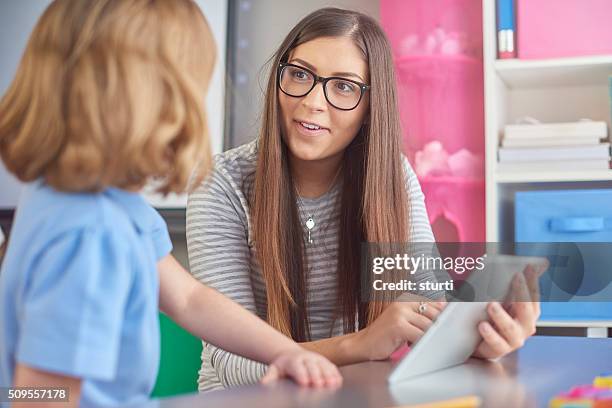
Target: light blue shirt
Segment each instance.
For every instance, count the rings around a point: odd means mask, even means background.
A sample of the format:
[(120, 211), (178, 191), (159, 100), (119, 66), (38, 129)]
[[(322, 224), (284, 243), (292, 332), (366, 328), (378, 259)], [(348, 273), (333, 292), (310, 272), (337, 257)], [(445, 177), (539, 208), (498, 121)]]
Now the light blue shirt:
[(100, 406), (142, 402), (149, 396), (157, 375), (160, 353), (158, 310), (159, 283), (156, 262), (171, 251), (172, 246), (164, 219), (137, 194), (112, 188), (100, 193), (61, 193), (38, 181), (25, 188), (16, 213), (7, 253), (0, 272), (0, 386), (11, 386), (16, 362), (45, 371), (83, 378), (80, 403), (85, 406)]

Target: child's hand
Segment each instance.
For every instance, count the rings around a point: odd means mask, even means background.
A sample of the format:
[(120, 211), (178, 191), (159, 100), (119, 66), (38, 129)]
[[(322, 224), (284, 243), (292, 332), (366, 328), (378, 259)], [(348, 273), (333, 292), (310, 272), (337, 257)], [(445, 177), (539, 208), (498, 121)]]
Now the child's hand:
[(262, 384), (269, 384), (283, 377), (290, 377), (297, 383), (302, 386), (327, 387), (335, 388), (342, 384), (342, 378), (336, 366), (331, 363), (324, 357), (318, 354), (300, 348), (291, 351), (282, 353), (270, 364), (268, 369), (261, 381)]

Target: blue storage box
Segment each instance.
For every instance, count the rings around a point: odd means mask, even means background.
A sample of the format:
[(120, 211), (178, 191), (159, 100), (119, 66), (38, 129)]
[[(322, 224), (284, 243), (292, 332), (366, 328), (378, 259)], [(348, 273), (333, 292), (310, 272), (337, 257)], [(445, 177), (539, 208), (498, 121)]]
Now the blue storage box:
[[(612, 243), (612, 189), (598, 190), (570, 190), (517, 192), (515, 196), (515, 241), (526, 243), (569, 243), (573, 242)], [(589, 292), (589, 286), (597, 286), (606, 288), (599, 291), (598, 299), (612, 299), (612, 286), (609, 282), (612, 274), (612, 251), (605, 251), (601, 249), (612, 248), (612, 244), (593, 245), (585, 244), (582, 250), (598, 252), (584, 257), (584, 278), (576, 277), (581, 292)], [(566, 302), (542, 302), (542, 320), (612, 320), (612, 302), (585, 302), (578, 297)], [(552, 293), (556, 295), (548, 298), (559, 299), (558, 293), (566, 293), (551, 281), (551, 273), (546, 273), (540, 281), (543, 300)], [(539, 255), (536, 253), (525, 253), (531, 250), (537, 252), (537, 245), (519, 246), (525, 255)]]

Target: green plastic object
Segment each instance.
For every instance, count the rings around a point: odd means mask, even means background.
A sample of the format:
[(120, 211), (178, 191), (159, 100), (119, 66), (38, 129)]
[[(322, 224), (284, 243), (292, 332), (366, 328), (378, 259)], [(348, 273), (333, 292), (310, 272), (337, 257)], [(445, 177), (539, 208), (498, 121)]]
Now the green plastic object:
[(200, 339), (196, 338), (180, 327), (168, 317), (160, 312), (161, 348), (161, 355), (159, 371), (154, 389), (152, 393), (152, 397), (166, 397), (180, 394), (196, 392), (198, 374), (201, 364), (201, 358), (202, 344)]

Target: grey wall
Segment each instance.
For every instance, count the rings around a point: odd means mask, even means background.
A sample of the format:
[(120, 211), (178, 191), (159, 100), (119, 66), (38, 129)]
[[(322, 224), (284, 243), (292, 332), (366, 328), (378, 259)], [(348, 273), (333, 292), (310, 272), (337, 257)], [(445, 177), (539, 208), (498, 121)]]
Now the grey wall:
[(272, 0), (230, 0), (233, 9), (230, 15), (230, 39), (228, 43), (230, 64), (230, 73), (228, 93), (231, 97), (231, 113), (226, 120), (226, 148), (234, 147), (253, 139), (257, 134), (265, 85), (269, 67), (264, 65), (293, 26), (302, 18), (316, 9), (328, 6), (335, 6), (359, 11), (379, 19), (379, 0), (314, 0), (304, 1), (292, 0), (288, 1)]
[[(30, 34), (39, 17), (50, 2), (50, 0), (22, 1), (0, 0), (0, 95), (3, 95), (13, 79), (18, 64)], [(0, 160), (0, 209), (15, 208), (21, 186), (15, 178), (7, 172), (4, 166)]]

